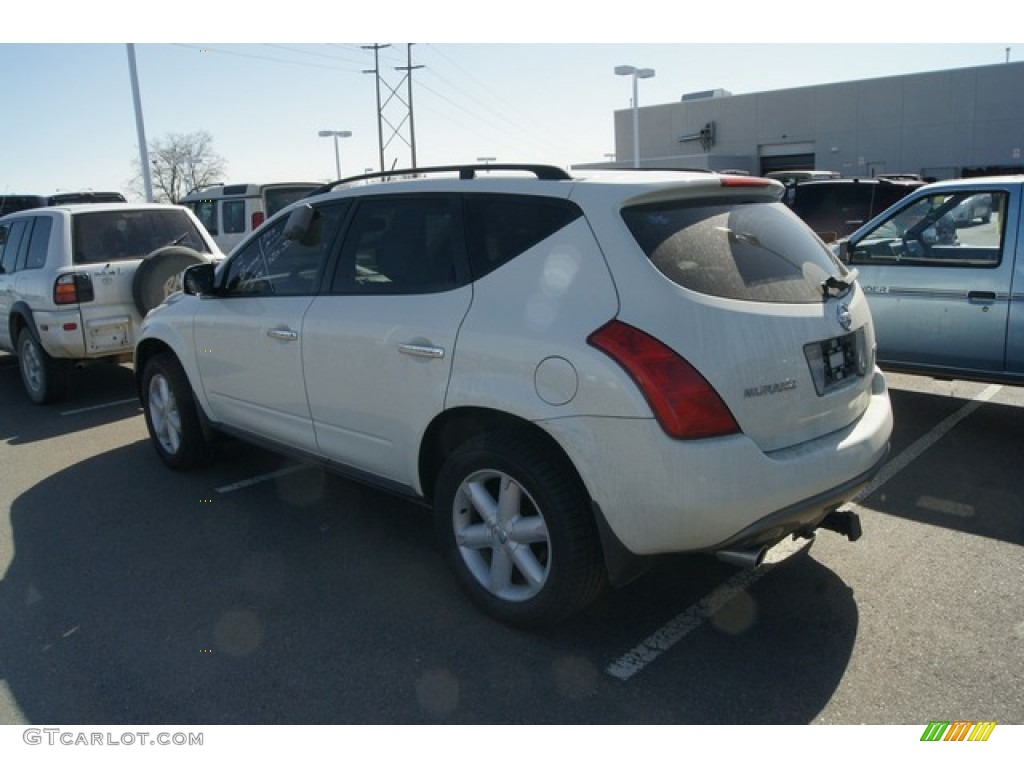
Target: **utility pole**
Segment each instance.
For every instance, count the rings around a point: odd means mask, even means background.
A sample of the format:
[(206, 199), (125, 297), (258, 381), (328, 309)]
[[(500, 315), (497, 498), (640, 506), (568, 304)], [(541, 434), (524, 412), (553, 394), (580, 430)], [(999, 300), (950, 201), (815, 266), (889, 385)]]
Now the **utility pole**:
[(417, 162), (414, 118), (412, 76), (412, 70), (423, 68), (423, 65), (412, 66), (412, 42), (407, 45), (407, 67), (396, 67), (396, 70), (402, 71), (406, 71), (408, 100), (409, 130), (410, 136), (409, 143), (411, 150), (412, 168), (418, 167)]
[(146, 202), (153, 202), (153, 194), (150, 165), (148, 157), (148, 147), (146, 139), (135, 55), (134, 44), (126, 44), (132, 90), (140, 157), (140, 165), (143, 181)]
[(378, 119), (379, 160), (380, 166), (379, 171), (384, 172), (383, 113), (382, 115), (381, 92), (380, 86), (381, 80), (379, 62), (379, 50), (390, 46), (388, 44), (382, 45), (375, 44), (371, 46), (362, 46), (363, 49), (372, 49), (374, 52), (374, 70), (363, 70), (363, 74), (374, 74), (376, 81), (376, 99)]
[[(379, 51), (390, 46), (375, 44), (361, 47), (374, 50), (375, 66), (374, 70), (363, 70), (367, 74), (374, 74), (376, 78), (379, 150), (380, 154), (380, 171), (385, 171), (385, 150), (396, 138), (400, 139), (410, 147), (411, 153), (410, 167), (415, 168), (417, 164), (412, 98), (412, 71), (423, 67), (412, 65), (411, 44), (407, 44), (407, 66), (393, 68), (406, 73), (403, 77), (407, 80), (407, 95), (405, 99), (399, 92), (403, 81), (392, 87), (383, 79), (379, 62)], [(389, 94), (383, 102), (381, 99), (382, 83)], [(386, 123), (390, 132), (385, 140), (384, 126)], [(396, 157), (392, 167), (398, 162)]]

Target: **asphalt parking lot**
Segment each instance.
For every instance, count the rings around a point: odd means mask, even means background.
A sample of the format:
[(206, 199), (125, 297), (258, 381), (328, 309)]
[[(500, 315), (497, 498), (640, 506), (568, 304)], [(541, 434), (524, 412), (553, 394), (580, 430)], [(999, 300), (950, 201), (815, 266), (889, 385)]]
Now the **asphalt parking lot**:
[(1024, 550), (1024, 389), (890, 375), (896, 425), (890, 463), (858, 503), (865, 534), (856, 544), (824, 531), (811, 546), (779, 547), (758, 571), (740, 571), (706, 557), (668, 557), (627, 588), (609, 593), (583, 615), (552, 630), (523, 633), (493, 622), (468, 603), (434, 547), (429, 515), (415, 505), (241, 444), (228, 444), (212, 466), (183, 475), (164, 468), (148, 442), (129, 367), (96, 367), (77, 373), (75, 396), (54, 406), (31, 406), (22, 391), (13, 358), (0, 355), (0, 628), (0, 724), (446, 723), (915, 724), (958, 719), (1024, 724)]

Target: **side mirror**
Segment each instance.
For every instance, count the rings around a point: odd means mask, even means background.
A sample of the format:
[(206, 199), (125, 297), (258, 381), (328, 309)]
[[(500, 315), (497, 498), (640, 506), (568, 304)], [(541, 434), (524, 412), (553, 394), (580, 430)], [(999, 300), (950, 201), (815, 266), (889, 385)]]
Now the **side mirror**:
[(198, 296), (209, 295), (214, 292), (215, 276), (215, 268), (213, 264), (205, 263), (191, 266), (184, 271), (182, 285), (184, 294)]
[(301, 241), (305, 238), (309, 231), (314, 217), (314, 209), (309, 204), (305, 204), (298, 207), (291, 212), (287, 220), (283, 231), (283, 235), (286, 240), (295, 241)]
[(845, 264), (849, 264), (849, 240), (844, 238), (835, 243), (836, 250), (836, 254), (840, 261)]

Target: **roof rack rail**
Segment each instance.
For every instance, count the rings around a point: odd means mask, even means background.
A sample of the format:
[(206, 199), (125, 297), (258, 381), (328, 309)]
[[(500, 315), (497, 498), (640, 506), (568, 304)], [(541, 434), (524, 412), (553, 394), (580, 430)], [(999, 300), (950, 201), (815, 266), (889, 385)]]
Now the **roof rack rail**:
[(330, 182), (310, 192), (308, 196), (322, 194), (331, 190), (338, 186), (359, 181), (400, 177), (414, 177), (428, 174), (457, 172), (460, 179), (474, 179), (479, 172), (506, 171), (522, 171), (534, 174), (540, 180), (572, 180), (572, 176), (560, 167), (542, 164), (513, 164), (482, 163), (478, 164), (467, 164), (399, 169), (363, 174), (345, 178)]

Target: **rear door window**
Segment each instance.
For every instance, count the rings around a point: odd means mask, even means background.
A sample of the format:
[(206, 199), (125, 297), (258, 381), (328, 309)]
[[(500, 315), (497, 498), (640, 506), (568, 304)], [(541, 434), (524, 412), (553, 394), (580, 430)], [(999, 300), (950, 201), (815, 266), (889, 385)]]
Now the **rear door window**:
[(16, 271), (19, 253), (22, 249), (22, 242), (26, 235), (31, 219), (19, 219), (12, 222), (3, 234), (2, 255), (0, 255), (0, 264), (7, 275)]
[(462, 285), (466, 270), (460, 196), (440, 194), (409, 196), (384, 196), (361, 200), (346, 234), (331, 289), (334, 294), (411, 294), (443, 292)]
[(640, 246), (661, 273), (680, 286), (707, 295), (741, 300), (780, 303), (810, 303), (823, 301), (823, 283), (828, 277), (845, 275), (846, 270), (821, 241), (782, 203), (728, 203), (705, 205), (670, 203), (628, 207), (621, 212), (626, 224)]

